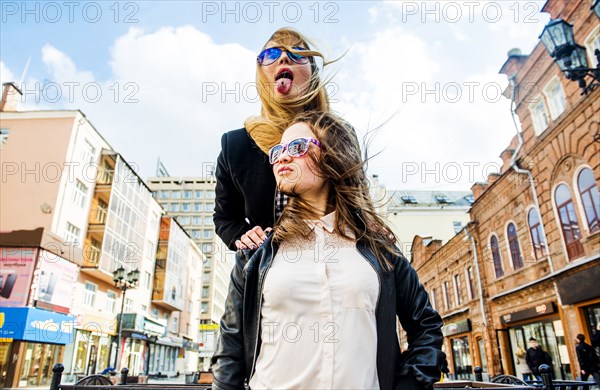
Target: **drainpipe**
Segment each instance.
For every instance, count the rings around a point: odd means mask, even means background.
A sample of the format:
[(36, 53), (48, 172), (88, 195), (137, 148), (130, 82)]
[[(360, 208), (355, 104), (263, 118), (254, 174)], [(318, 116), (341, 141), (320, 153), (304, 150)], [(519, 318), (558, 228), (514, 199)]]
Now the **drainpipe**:
[(542, 234), (544, 238), (544, 245), (546, 252), (551, 274), (554, 274), (554, 267), (547, 241), (546, 233), (536, 190), (532, 173), (529, 170), (521, 168), (517, 165), (516, 159), (519, 152), (523, 145), (523, 139), (518, 127), (516, 120), (515, 103), (516, 87), (515, 76), (510, 76), (509, 80), (512, 92), (511, 97), (511, 108), (510, 106), (512, 120), (516, 130), (518, 142), (517, 147), (512, 157), (511, 156), (510, 166), (516, 173), (525, 174), (528, 176), (535, 206), (538, 212)]

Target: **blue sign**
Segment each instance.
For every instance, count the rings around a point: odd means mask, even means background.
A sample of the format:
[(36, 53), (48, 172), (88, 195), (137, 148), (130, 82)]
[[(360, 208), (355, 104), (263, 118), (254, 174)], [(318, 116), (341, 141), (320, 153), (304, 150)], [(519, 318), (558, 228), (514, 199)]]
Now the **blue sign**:
[(69, 344), (73, 342), (73, 333), (75, 317), (35, 308), (23, 307), (0, 307), (0, 338), (29, 341), (42, 343), (65, 344)]

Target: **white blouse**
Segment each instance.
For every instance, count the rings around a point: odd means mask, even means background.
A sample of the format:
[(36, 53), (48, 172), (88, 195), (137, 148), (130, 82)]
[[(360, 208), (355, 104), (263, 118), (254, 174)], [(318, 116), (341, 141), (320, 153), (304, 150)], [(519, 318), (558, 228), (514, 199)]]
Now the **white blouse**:
[(314, 239), (282, 243), (274, 259), (265, 279), (261, 312), (261, 345), (255, 372), (249, 383), (250, 389), (379, 389), (376, 363), (377, 337), (375, 310), (379, 294), (379, 280), (373, 266), (357, 251), (354, 240), (346, 240), (334, 233), (334, 212), (316, 221), (308, 221), (314, 232)]

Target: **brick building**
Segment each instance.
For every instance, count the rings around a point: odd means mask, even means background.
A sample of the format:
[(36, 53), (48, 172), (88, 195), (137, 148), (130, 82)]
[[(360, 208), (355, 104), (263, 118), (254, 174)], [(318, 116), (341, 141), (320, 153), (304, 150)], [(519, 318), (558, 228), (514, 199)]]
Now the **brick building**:
[[(512, 50), (499, 72), (506, 75), (510, 83), (504, 95), (514, 101), (514, 111), (522, 126), (506, 149), (501, 152), (503, 166), (500, 174), (490, 174), (486, 183), (476, 183), (472, 188), (475, 199), (470, 211), (471, 223), (444, 246), (416, 237), (413, 246), (414, 265), (445, 322), (446, 346), (451, 372), (458, 376), (464, 375), (472, 365), (482, 364), (490, 376), (502, 373), (522, 376), (528, 372), (523, 356), (529, 338), (533, 336), (552, 357), (554, 377), (569, 379), (579, 377), (579, 367), (575, 350), (575, 336), (582, 332), (589, 339), (600, 322), (600, 289), (594, 287), (600, 277), (600, 194), (598, 190), (600, 177), (600, 87), (583, 96), (578, 83), (567, 79), (540, 42), (528, 56)], [(598, 66), (593, 52), (600, 47), (600, 21), (590, 8), (592, 2), (548, 0), (543, 9), (554, 19), (562, 19), (573, 25), (575, 41), (585, 46), (590, 66)], [(482, 286), (481, 298), (469, 295), (464, 286), (471, 284), (464, 270), (471, 264), (482, 272), (473, 282)], [(466, 232), (472, 234), (476, 249), (469, 252)], [(475, 302), (482, 298), (483, 317)]]

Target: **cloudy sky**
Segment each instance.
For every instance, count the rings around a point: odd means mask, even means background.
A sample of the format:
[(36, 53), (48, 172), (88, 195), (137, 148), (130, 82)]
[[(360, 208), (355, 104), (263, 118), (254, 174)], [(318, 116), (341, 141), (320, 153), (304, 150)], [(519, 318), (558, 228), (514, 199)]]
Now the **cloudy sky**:
[(501, 165), (498, 157), (516, 132), (510, 116), (510, 102), (500, 95), (507, 84), (506, 76), (497, 74), (511, 48), (520, 48), (524, 54), (532, 51), (549, 16), (541, 11), (544, 1), (407, 1), (212, 2), (186, 1), (27, 2), (1, 1), (0, 81), (17, 81), (25, 93), (21, 109), (80, 109), (118, 152), (140, 168), (142, 178), (154, 175), (158, 156), (172, 176), (201, 176), (220, 151), (220, 138), (223, 132), (242, 127), (245, 118), (260, 112), (254, 85), (255, 57), (272, 32), (283, 26), (291, 26), (311, 37), (330, 60), (348, 53), (325, 70), (334, 110), (352, 122), (362, 135), (370, 135), (369, 154), (377, 154), (367, 168), (389, 189), (468, 190), (473, 182), (482, 180)]

